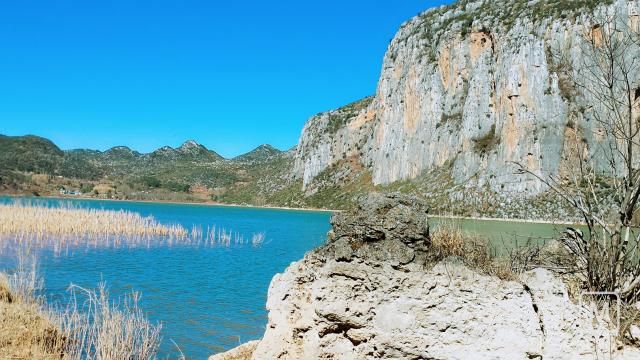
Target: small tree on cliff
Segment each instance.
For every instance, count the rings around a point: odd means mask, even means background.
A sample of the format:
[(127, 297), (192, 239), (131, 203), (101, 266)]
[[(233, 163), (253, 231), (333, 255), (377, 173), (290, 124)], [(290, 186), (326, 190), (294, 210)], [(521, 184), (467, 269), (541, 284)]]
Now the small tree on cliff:
[[(516, 163), (519, 173), (526, 173), (536, 177), (579, 212), (588, 230), (585, 234), (578, 230), (569, 229), (561, 241), (575, 257), (579, 272), (583, 275), (590, 290), (617, 292), (626, 301), (640, 300), (640, 231), (633, 231), (632, 220), (637, 209), (640, 196), (640, 82), (640, 50), (637, 29), (632, 28), (626, 17), (607, 16), (598, 19), (572, 47), (572, 54), (567, 54), (554, 61), (559, 82), (569, 81), (581, 106), (572, 103), (565, 136), (575, 137), (574, 141), (565, 141), (565, 154), (570, 154), (561, 176), (545, 175), (531, 169), (521, 163)], [(593, 121), (594, 141), (587, 142), (580, 121)]]

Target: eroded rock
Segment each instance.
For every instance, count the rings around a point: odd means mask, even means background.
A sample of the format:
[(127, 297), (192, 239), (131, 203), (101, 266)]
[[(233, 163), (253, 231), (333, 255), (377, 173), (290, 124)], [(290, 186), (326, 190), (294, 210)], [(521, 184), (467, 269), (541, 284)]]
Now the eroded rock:
[(386, 194), (373, 193), (360, 198), (356, 210), (335, 214), (331, 220), (332, 230), (329, 234), (329, 244), (322, 250), (328, 257), (347, 262), (357, 259), (389, 264), (396, 267), (406, 265), (414, 261), (429, 245), (428, 207), (416, 197), (399, 194)]
[(229, 351), (224, 353), (214, 355), (208, 358), (210, 360), (250, 360), (259, 342), (257, 341), (251, 341)]
[[(312, 253), (290, 267), (286, 272), (275, 277), (269, 292), (269, 326), (253, 354), (253, 359), (467, 359), (472, 353), (475, 359), (585, 359), (608, 358), (609, 350), (618, 346), (610, 339), (611, 331), (605, 324), (597, 323), (588, 310), (571, 302), (563, 283), (546, 270), (537, 269), (524, 275), (522, 281), (503, 281), (493, 277), (481, 275), (454, 261), (445, 261), (428, 270), (407, 272), (387, 266), (375, 266), (359, 260), (347, 263), (324, 259), (317, 253)], [(615, 358), (633, 359), (640, 355), (634, 348), (614, 352)]]
[[(537, 269), (524, 274), (516, 281), (506, 281), (492, 276), (482, 275), (451, 257), (431, 267), (422, 259), (429, 246), (426, 208), (417, 200), (395, 195), (383, 198), (376, 194), (362, 200), (362, 204), (355, 212), (338, 215), (333, 220), (334, 230), (327, 245), (310, 253), (273, 278), (268, 295), (269, 320), (264, 336), (252, 352), (252, 359), (568, 359), (631, 359), (640, 358), (640, 350), (633, 348), (619, 348), (608, 325), (598, 321), (588, 309), (572, 302), (562, 281), (547, 270)], [(413, 259), (407, 255), (407, 249), (413, 251)]]

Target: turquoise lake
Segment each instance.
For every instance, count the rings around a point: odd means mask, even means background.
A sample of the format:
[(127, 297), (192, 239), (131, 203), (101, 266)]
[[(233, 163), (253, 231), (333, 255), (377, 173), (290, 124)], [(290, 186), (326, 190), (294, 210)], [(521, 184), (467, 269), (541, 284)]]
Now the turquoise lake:
[[(83, 287), (94, 288), (101, 281), (105, 281), (114, 299), (134, 290), (142, 292), (141, 306), (152, 321), (162, 323), (163, 341), (159, 358), (176, 358), (180, 355), (173, 342), (177, 344), (188, 359), (205, 359), (211, 355), (234, 347), (246, 341), (261, 338), (268, 320), (265, 306), (268, 287), (272, 278), (276, 273), (284, 271), (291, 262), (301, 259), (306, 252), (324, 243), (329, 229), (330, 213), (301, 211), (194, 205), (82, 200), (31, 199), (27, 201), (50, 206), (72, 203), (75, 207), (130, 211), (153, 217), (163, 224), (179, 224), (190, 230), (194, 226), (225, 228), (250, 239), (253, 233), (264, 233), (265, 239), (262, 245), (255, 247), (249, 245), (213, 246), (168, 246), (144, 248), (95, 248), (79, 247), (58, 253), (48, 250), (39, 250), (38, 255), (39, 270), (45, 281), (46, 295), (50, 301), (64, 302), (70, 282)], [(0, 269), (13, 267), (13, 256), (0, 254)], [(0, 203), (23, 201), (1, 196)]]
[[(18, 201), (53, 207), (70, 204), (74, 207), (129, 211), (153, 217), (164, 225), (178, 224), (190, 230), (193, 226), (224, 228), (249, 239), (256, 233), (264, 233), (264, 243), (255, 247), (249, 244), (224, 246), (176, 245), (170, 246), (166, 244), (140, 248), (93, 248), (85, 246), (57, 251), (50, 249), (38, 249), (38, 263), (45, 282), (45, 291), (49, 302), (64, 303), (70, 283), (94, 289), (100, 281), (105, 281), (114, 299), (134, 290), (142, 293), (141, 306), (153, 322), (161, 322), (163, 339), (159, 358), (177, 358), (179, 354), (174, 341), (189, 359), (205, 359), (212, 354), (227, 350), (247, 341), (261, 338), (267, 323), (266, 300), (268, 287), (273, 276), (285, 270), (290, 263), (301, 259), (306, 252), (323, 244), (329, 229), (330, 213), (287, 210), (199, 205), (107, 201), (0, 197), (0, 204)], [(433, 217), (430, 222), (434, 228), (443, 224), (453, 225), (469, 233), (475, 233), (490, 239), (497, 249), (523, 245), (528, 242), (541, 244), (556, 237), (565, 225), (442, 218)], [(0, 271), (14, 266), (15, 256), (0, 252)]]

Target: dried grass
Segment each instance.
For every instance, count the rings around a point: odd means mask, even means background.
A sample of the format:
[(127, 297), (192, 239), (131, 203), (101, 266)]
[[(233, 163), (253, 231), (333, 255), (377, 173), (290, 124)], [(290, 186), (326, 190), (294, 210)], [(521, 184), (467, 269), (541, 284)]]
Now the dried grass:
[(189, 231), (180, 225), (169, 225), (161, 224), (152, 217), (144, 217), (134, 212), (76, 208), (67, 206), (57, 207), (33, 206), (18, 203), (9, 205), (0, 205), (0, 252), (12, 248), (18, 249), (29, 248), (50, 248), (59, 254), (72, 247), (85, 246), (97, 248), (102, 247), (127, 247), (178, 246), (224, 246), (222, 247), (249, 245), (257, 247), (265, 242), (265, 232), (255, 233), (248, 237), (241, 233), (214, 226), (203, 227), (194, 225)]
[(431, 250), (435, 260), (441, 260), (448, 257), (458, 257), (468, 266), (489, 275), (493, 275), (505, 280), (512, 280), (516, 277), (514, 272), (510, 266), (510, 262), (508, 258), (499, 258), (491, 248), (489, 241), (478, 236), (465, 233), (458, 227), (453, 224), (444, 223), (439, 225), (435, 232), (431, 236)]
[(0, 274), (0, 352), (2, 358), (17, 359), (59, 359), (70, 360), (91, 359), (100, 360), (131, 359), (142, 360), (155, 358), (161, 339), (160, 334), (161, 326), (150, 323), (138, 305), (140, 297), (138, 293), (132, 293), (119, 301), (111, 301), (105, 285), (101, 284), (96, 291), (73, 286), (70, 289), (70, 302), (64, 307), (47, 307), (38, 295), (42, 283), (36, 273), (36, 261), (20, 259), (18, 268), (11, 275)]
[(125, 211), (117, 211), (75, 208), (69, 206), (57, 207), (31, 206), (15, 203), (7, 205), (0, 205), (0, 237), (15, 236), (28, 233), (32, 238), (46, 238), (55, 237), (60, 239), (89, 237), (94, 238), (105, 238), (115, 236), (146, 238), (158, 236), (169, 237), (180, 239), (188, 236), (188, 232), (180, 225), (164, 225), (159, 223), (152, 217), (144, 217), (136, 213)]
[(65, 341), (61, 331), (49, 318), (42, 308), (42, 300), (37, 294), (40, 289), (42, 282), (36, 274), (36, 261), (26, 256), (20, 256), (18, 260), (18, 267), (10, 274), (0, 274), (0, 353), (3, 359), (61, 359), (64, 353)]
[(118, 301), (111, 301), (107, 287), (102, 282), (96, 290), (83, 288), (76, 286), (70, 287), (71, 300), (67, 307), (61, 310), (49, 310), (51, 321), (56, 324), (66, 340), (65, 354), (68, 359), (93, 359), (100, 360), (123, 359), (150, 359), (155, 358), (161, 339), (161, 325), (150, 323), (139, 306), (140, 294), (133, 292)]

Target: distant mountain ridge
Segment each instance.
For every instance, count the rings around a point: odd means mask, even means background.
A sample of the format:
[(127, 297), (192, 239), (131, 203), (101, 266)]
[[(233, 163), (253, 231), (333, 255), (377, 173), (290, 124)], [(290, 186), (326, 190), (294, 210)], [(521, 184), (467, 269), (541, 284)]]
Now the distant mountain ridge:
[[(195, 191), (206, 193), (208, 197), (217, 198), (236, 193), (243, 194), (242, 200), (250, 201), (254, 198), (245, 195), (258, 196), (260, 186), (271, 191), (281, 188), (288, 183), (288, 174), (293, 162), (292, 152), (283, 152), (270, 145), (262, 145), (247, 153), (231, 159), (226, 159), (214, 151), (208, 149), (194, 140), (188, 140), (176, 148), (165, 146), (148, 153), (141, 153), (124, 146), (117, 146), (104, 151), (85, 149), (62, 150), (48, 139), (33, 135), (19, 136), (10, 136), (0, 135), (0, 191), (2, 186), (25, 190), (33, 188), (33, 175), (41, 174), (67, 179), (57, 187), (74, 187), (64, 183), (89, 182), (94, 185), (104, 183), (114, 187), (112, 192), (107, 196), (120, 196), (119, 191), (126, 193), (147, 193), (164, 189), (171, 192), (191, 193)], [(272, 176), (279, 177), (273, 182), (281, 185), (273, 187), (270, 180)]]
[(187, 157), (198, 160), (207, 159), (213, 161), (238, 160), (260, 160), (284, 152), (268, 144), (263, 144), (248, 152), (231, 158), (225, 158), (214, 151), (207, 148), (203, 145), (192, 139), (187, 140), (178, 147), (174, 148), (170, 146), (163, 146), (149, 153), (142, 153), (132, 149), (127, 146), (115, 146), (104, 151), (82, 148), (66, 150), (61, 149), (49, 139), (35, 135), (11, 136), (0, 134), (0, 148), (5, 156), (9, 155), (13, 155), (13, 151), (21, 150), (30, 153), (36, 150), (40, 153), (46, 153), (57, 156), (64, 156), (64, 153), (73, 153), (94, 156), (100, 155), (108, 157), (113, 157), (122, 159), (127, 158), (166, 157), (174, 158)]
[(282, 154), (282, 151), (268, 144), (264, 144), (251, 151), (245, 154), (233, 158), (234, 161), (251, 162), (260, 162), (268, 160), (273, 157)]

